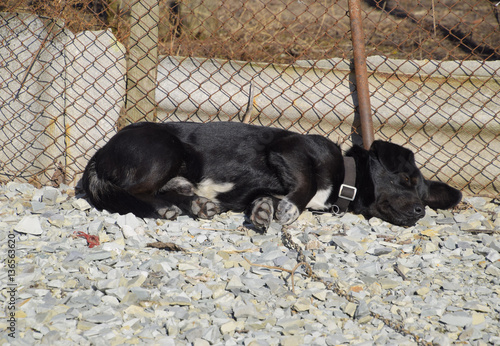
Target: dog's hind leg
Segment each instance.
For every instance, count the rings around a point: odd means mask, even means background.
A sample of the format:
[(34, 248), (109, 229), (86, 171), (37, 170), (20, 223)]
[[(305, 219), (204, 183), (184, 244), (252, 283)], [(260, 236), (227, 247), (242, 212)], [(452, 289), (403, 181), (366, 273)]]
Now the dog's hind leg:
[(206, 198), (194, 194), (190, 195), (184, 194), (188, 190), (182, 190), (183, 194), (172, 190), (161, 192), (154, 197), (153, 203), (156, 207), (157, 212), (163, 217), (169, 219), (175, 218), (180, 214), (187, 214), (197, 218), (210, 219), (221, 211), (219, 204)]
[[(195, 195), (194, 186), (190, 181), (183, 177), (177, 176), (168, 181), (158, 192), (158, 197), (171, 201), (180, 207), (175, 207), (180, 211), (184, 210), (188, 214), (205, 219), (209, 219), (220, 212), (220, 208), (218, 204), (213, 201), (203, 197)], [(172, 214), (172, 209), (167, 212)]]

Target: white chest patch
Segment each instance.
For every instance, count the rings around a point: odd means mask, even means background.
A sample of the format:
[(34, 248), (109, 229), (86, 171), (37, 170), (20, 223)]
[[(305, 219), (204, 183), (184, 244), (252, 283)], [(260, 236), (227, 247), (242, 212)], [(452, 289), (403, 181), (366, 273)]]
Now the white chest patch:
[(216, 198), (218, 194), (228, 192), (233, 189), (234, 185), (235, 184), (227, 182), (225, 183), (215, 183), (212, 179), (208, 178), (201, 181), (195, 188), (194, 193), (199, 196), (204, 197), (214, 202), (217, 202)]
[(318, 190), (314, 196), (309, 202), (306, 207), (311, 209), (318, 210), (322, 210), (326, 209), (330, 206), (325, 204), (327, 203), (326, 202), (329, 197), (331, 193), (332, 188), (331, 186), (325, 189), (319, 190)]

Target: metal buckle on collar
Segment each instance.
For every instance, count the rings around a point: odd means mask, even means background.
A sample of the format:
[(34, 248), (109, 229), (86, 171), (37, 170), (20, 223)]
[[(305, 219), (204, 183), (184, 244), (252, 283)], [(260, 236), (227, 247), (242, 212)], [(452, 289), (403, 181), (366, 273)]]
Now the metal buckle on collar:
[[(357, 192), (357, 188), (356, 188), (353, 186), (342, 184), (340, 188), (338, 196), (341, 198), (351, 201), (352, 201), (355, 199)], [(350, 190), (350, 193), (344, 193), (344, 189)], [(348, 197), (351, 196), (353, 197)]]

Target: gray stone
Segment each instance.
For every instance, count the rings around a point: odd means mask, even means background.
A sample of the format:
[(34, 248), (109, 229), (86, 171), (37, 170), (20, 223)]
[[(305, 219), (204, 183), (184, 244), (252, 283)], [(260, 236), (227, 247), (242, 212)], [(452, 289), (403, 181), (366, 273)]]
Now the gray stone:
[(85, 318), (86, 321), (93, 323), (109, 323), (117, 320), (117, 319), (114, 315), (110, 314), (106, 314), (104, 313), (102, 314), (98, 314), (91, 316)]
[(238, 276), (232, 276), (230, 280), (228, 282), (226, 286), (226, 290), (231, 291), (237, 291), (241, 290), (245, 287), (242, 282), (240, 277)]
[(457, 240), (458, 240), (456, 236), (450, 236), (443, 242), (443, 246), (447, 248), (447, 249), (454, 250), (457, 246)]
[(500, 252), (500, 241), (494, 240), (492, 242), (487, 245), (485, 246), (487, 246), (494, 250), (498, 252)]
[(111, 258), (111, 252), (107, 251), (93, 251), (85, 255), (85, 260), (88, 261), (99, 261)]
[(492, 249), (486, 256), (486, 260), (487, 258), (490, 262), (494, 263), (500, 260), (500, 253), (495, 250)]
[(35, 191), (34, 189), (33, 195), (31, 201), (38, 202), (42, 202), (42, 199), (44, 191), (41, 189), (36, 189)]
[(440, 319), (441, 322), (449, 325), (462, 327), (470, 325), (472, 322), (472, 317), (469, 313), (462, 311), (456, 311), (458, 312), (444, 314)]
[(448, 336), (444, 335), (440, 335), (433, 339), (433, 345), (445, 346), (449, 346), (452, 344), (450, 339)]
[(266, 283), (266, 281), (258, 277), (253, 277), (252, 278), (253, 274), (247, 274), (251, 277), (246, 276), (241, 278), (241, 281), (245, 287), (249, 290), (253, 290), (255, 291), (262, 290), (263, 287)]
[(91, 205), (84, 199), (81, 198), (73, 200), (72, 205), (75, 209), (83, 211), (89, 210), (91, 209)]
[(197, 340), (196, 338), (192, 344), (194, 346), (209, 346), (211, 343), (208, 341), (203, 339), (197, 338)]
[(359, 216), (351, 213), (346, 213), (340, 218), (340, 222), (341, 222), (345, 224), (355, 224), (360, 222), (361, 220)]
[(50, 345), (51, 344), (55, 344), (61, 341), (62, 337), (59, 331), (53, 330), (43, 336), (41, 340), (42, 344), (46, 344)]
[(195, 340), (200, 339), (202, 338), (203, 332), (202, 328), (197, 327), (195, 328), (190, 329), (183, 333), (183, 335), (186, 339), (189, 342), (194, 344)]
[(364, 300), (361, 300), (355, 311), (354, 318), (359, 319), (369, 315), (370, 313), (368, 306)]
[(483, 334), (477, 329), (473, 327), (467, 327), (459, 336), (459, 340), (471, 342), (470, 341), (481, 339), (483, 336)]
[(46, 205), (44, 202), (32, 201), (31, 203), (31, 207), (32, 213), (37, 214), (39, 214), (45, 211)]
[(454, 216), (454, 220), (458, 223), (462, 223), (466, 222), (468, 218), (467, 217), (466, 215), (462, 214), (457, 214)]
[(381, 267), (380, 263), (379, 263), (375, 261), (370, 261), (372, 262), (363, 263), (359, 265), (356, 269), (356, 271), (358, 271), (366, 275), (371, 276), (375, 276), (379, 274), (380, 274), (382, 268)]
[(304, 327), (305, 321), (302, 319), (295, 317), (288, 317), (280, 319), (276, 322), (277, 327), (278, 326), (282, 326), (281, 327), (288, 332), (297, 330)]
[(332, 335), (328, 335), (325, 340), (326, 344), (330, 346), (339, 345), (348, 343), (348, 339), (347, 339), (341, 334), (330, 334)]
[(358, 243), (354, 241), (348, 239), (344, 237), (334, 237), (332, 241), (345, 251), (349, 253), (351, 253), (362, 249), (361, 245)]
[(14, 230), (20, 233), (22, 233), (34, 235), (40, 235), (44, 232), (43, 231), (41, 226), (39, 217), (37, 216), (29, 215), (31, 216), (24, 216), (18, 223), (14, 228)]
[(372, 252), (368, 252), (376, 256), (382, 256), (380, 255), (390, 254), (392, 252), (392, 248), (386, 247), (378, 247), (374, 249), (373, 248)]
[(348, 302), (344, 307), (343, 309), (344, 313), (345, 313), (351, 317), (354, 317), (356, 311), (358, 307), (358, 305), (352, 302)]
[(235, 318), (239, 319), (242, 318), (246, 318), (250, 317), (259, 318), (260, 316), (255, 307), (255, 306), (248, 304), (242, 304), (233, 308), (233, 313)]
[(119, 215), (116, 221), (118, 225), (122, 228), (126, 225), (134, 229), (142, 225), (142, 223), (134, 214), (130, 213), (129, 213), (125, 215)]
[(485, 270), (485, 273), (496, 277), (500, 277), (500, 268), (497, 268), (495, 265), (491, 264), (487, 266)]
[[(116, 299), (122, 300), (128, 292), (128, 288), (124, 287), (114, 287), (116, 288), (106, 289), (106, 294), (118, 298)], [(116, 282), (119, 284), (119, 281)]]
[(221, 336), (220, 329), (218, 326), (210, 326), (203, 331), (202, 338), (207, 341), (211, 344), (215, 344), (217, 343)]
[(57, 197), (61, 196), (61, 192), (57, 189), (52, 187), (44, 187), (41, 201), (45, 203), (47, 205), (54, 205), (57, 201)]
[(421, 310), (420, 315), (421, 318), (425, 318), (431, 316), (439, 316), (443, 313), (442, 309), (430, 307), (425, 307)]
[(101, 220), (97, 220), (90, 222), (88, 228), (88, 233), (91, 234), (97, 234), (102, 231), (104, 226), (104, 222)]
[(146, 301), (150, 299), (151, 295), (151, 293), (149, 289), (146, 289), (142, 287), (130, 287), (130, 292), (134, 294), (140, 302), (141, 301)]
[(438, 225), (445, 224), (451, 224), (455, 223), (455, 219), (452, 217), (447, 217), (443, 218), (438, 218), (437, 217), (436, 222)]

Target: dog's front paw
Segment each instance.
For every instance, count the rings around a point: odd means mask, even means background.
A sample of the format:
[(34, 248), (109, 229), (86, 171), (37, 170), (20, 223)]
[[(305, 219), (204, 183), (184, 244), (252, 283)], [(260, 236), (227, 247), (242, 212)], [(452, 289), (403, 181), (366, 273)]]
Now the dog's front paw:
[(285, 198), (279, 202), (276, 213), (276, 218), (280, 224), (285, 225), (290, 224), (296, 220), (300, 216), (300, 211), (296, 205)]
[(164, 218), (170, 220), (174, 220), (182, 213), (181, 209), (174, 205), (174, 206), (167, 207), (161, 208), (158, 209), (157, 212), (161, 218)]
[(209, 219), (220, 212), (220, 209), (218, 204), (206, 198), (202, 197), (198, 197), (193, 200), (191, 204), (191, 210), (194, 215), (200, 218), (205, 219)]
[(250, 216), (250, 220), (254, 226), (258, 229), (265, 232), (268, 228), (273, 218), (274, 212), (273, 201), (271, 197), (263, 197), (254, 201), (252, 211)]

